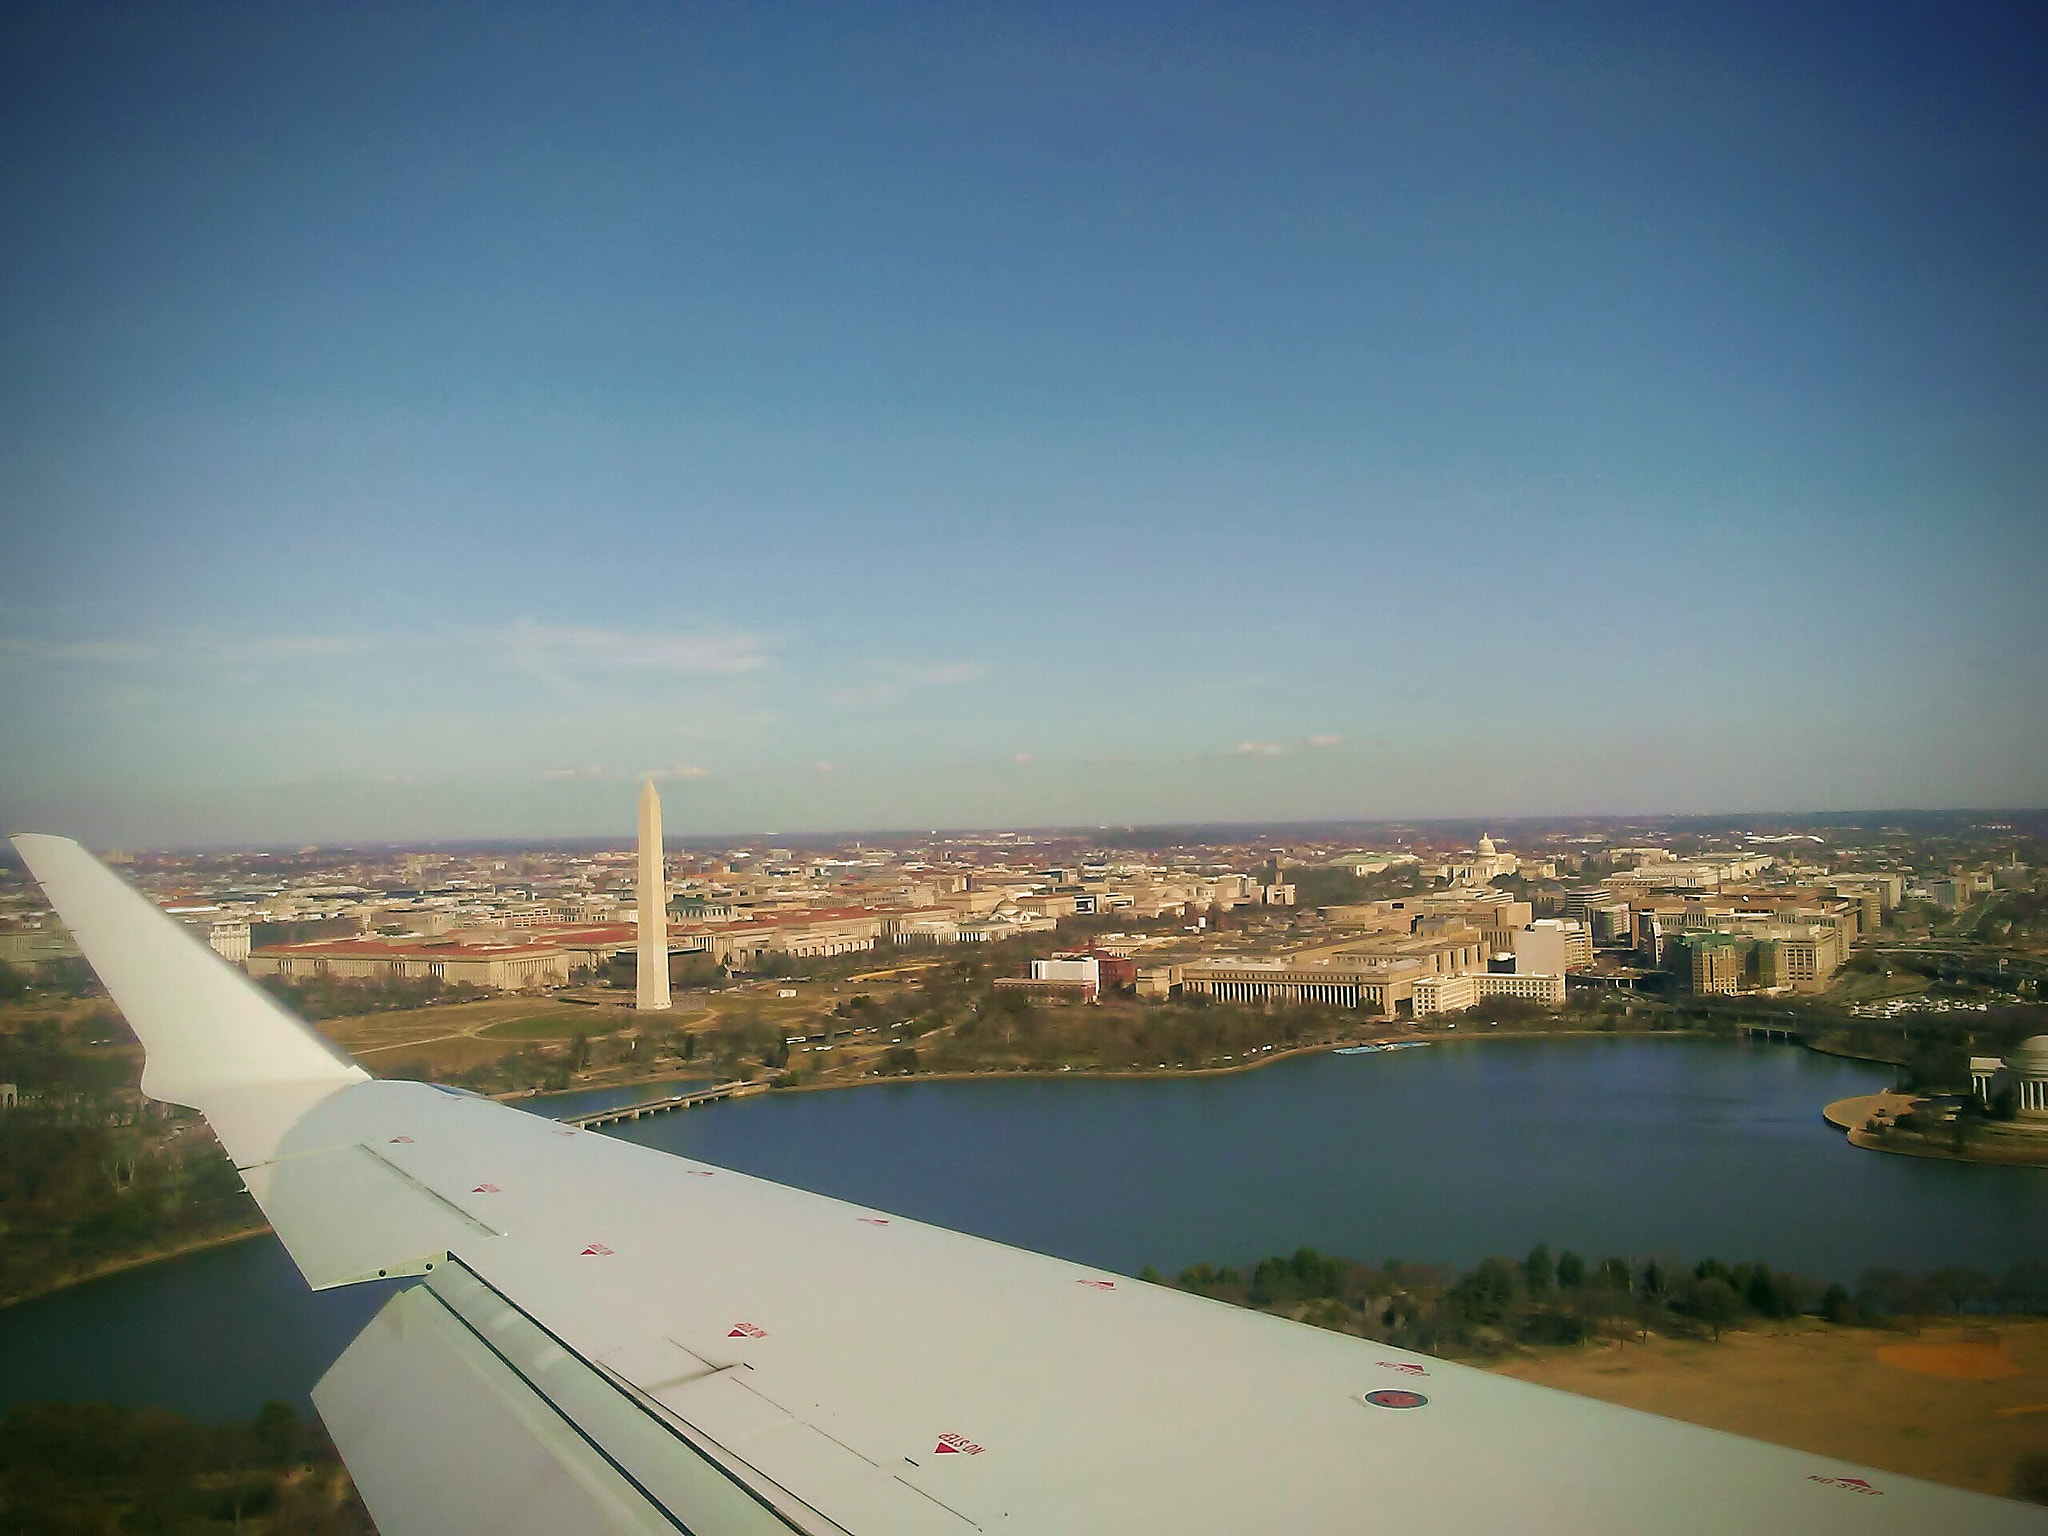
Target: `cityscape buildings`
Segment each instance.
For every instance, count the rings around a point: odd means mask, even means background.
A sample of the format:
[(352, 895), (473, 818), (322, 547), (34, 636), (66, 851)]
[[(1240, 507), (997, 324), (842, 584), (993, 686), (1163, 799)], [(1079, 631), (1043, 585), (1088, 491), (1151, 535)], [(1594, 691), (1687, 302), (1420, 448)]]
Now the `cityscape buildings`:
[[(485, 849), (312, 849), (137, 857), (128, 872), (225, 959), (284, 982), (436, 981), (502, 992), (628, 986), (639, 1009), (666, 1008), (674, 975), (756, 974), (855, 954), (896, 955), (1076, 932), (1085, 942), (1015, 966), (1000, 988), (1045, 1001), (1203, 997), (1238, 1003), (1320, 1003), (1381, 1020), (1446, 1017), (1497, 999), (1554, 1007), (1588, 986), (1714, 995), (1817, 991), (1833, 985), (1853, 950), (1909, 903), (1940, 911), (1949, 893), (2013, 889), (2028, 877), (2020, 861), (1908, 860), (1868, 844), (1829, 855), (1803, 842), (1799, 861), (1774, 834), (1647, 841), (1561, 830), (1461, 840), (1403, 828), (1377, 850), (1334, 838), (1167, 844), (1078, 834), (964, 833), (795, 845), (748, 838), (715, 848), (663, 849), (659, 791), (642, 786), (636, 845)], [(32, 969), (73, 953), (63, 932), (26, 892), (0, 903), (0, 961)]]

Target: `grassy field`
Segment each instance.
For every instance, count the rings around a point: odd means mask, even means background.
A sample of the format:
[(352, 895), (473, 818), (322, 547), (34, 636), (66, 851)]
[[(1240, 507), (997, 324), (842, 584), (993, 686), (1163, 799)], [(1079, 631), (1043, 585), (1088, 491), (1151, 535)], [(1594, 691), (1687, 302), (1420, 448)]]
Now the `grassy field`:
[(1653, 1336), (1650, 1342), (1557, 1352), (1503, 1365), (1503, 1374), (1685, 1421), (1919, 1478), (2001, 1495), (2010, 1495), (2015, 1465), (2023, 1455), (2048, 1453), (2048, 1321), (1996, 1319), (1988, 1329), (1936, 1324), (1918, 1335), (1794, 1321), (1727, 1335), (1720, 1345)]
[(633, 1022), (634, 1017), (622, 1010), (595, 1008), (567, 1008), (537, 1013), (531, 1016), (507, 1019), (486, 1025), (477, 1032), (480, 1038), (510, 1042), (565, 1041), (580, 1033), (595, 1037), (613, 1033)]
[(622, 1010), (568, 1007), (551, 998), (507, 997), (331, 1019), (316, 1027), (378, 1076), (430, 1077), (496, 1060), (528, 1045), (571, 1039), (579, 1031), (595, 1037), (621, 1029), (633, 1016)]
[(564, 1046), (580, 1033), (595, 1041), (632, 1032), (710, 1031), (736, 1024), (771, 1027), (789, 1035), (812, 1033), (830, 1007), (858, 993), (881, 996), (893, 990), (888, 981), (759, 982), (720, 991), (678, 993), (674, 1008), (665, 1014), (643, 1015), (631, 1009), (629, 993), (601, 1006), (566, 1004), (559, 998), (514, 996), (330, 1019), (316, 1027), (379, 1076), (431, 1078), (497, 1061), (525, 1048)]
[(1830, 989), (1826, 995), (1829, 1001), (1847, 1004), (1881, 1000), (1924, 993), (1929, 985), (1928, 978), (1904, 967), (1894, 966), (1889, 973), (1844, 971), (1839, 974), (1838, 984)]

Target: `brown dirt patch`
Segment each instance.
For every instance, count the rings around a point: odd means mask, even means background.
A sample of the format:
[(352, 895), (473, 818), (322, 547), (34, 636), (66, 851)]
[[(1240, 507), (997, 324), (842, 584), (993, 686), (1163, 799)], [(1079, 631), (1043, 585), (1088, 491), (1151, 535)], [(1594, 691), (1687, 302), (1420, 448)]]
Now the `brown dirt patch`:
[[(1915, 1341), (1877, 1330), (1831, 1327), (1816, 1321), (1729, 1334), (1721, 1345), (1657, 1337), (1650, 1342), (1567, 1350), (1505, 1363), (1503, 1373), (1622, 1405), (1915, 1477), (2000, 1495), (2009, 1495), (2015, 1463), (2026, 1454), (2048, 1454), (2048, 1414), (2026, 1411), (2048, 1400), (2048, 1320), (2000, 1319), (1992, 1331), (1934, 1324)], [(1879, 1357), (1886, 1349), (1964, 1349), (1965, 1357), (1980, 1361), (1985, 1344), (2011, 1362), (2012, 1370), (1998, 1377), (1935, 1375), (1900, 1367)]]
[(1920, 1374), (1962, 1380), (1994, 1381), (2022, 1375), (2020, 1367), (1998, 1342), (1984, 1340), (1955, 1340), (1905, 1343), (1882, 1346), (1876, 1352), (1877, 1358), (1885, 1364)]
[(1823, 1111), (1824, 1118), (1839, 1128), (1852, 1133), (1857, 1132), (1876, 1114), (1893, 1119), (1911, 1110), (1918, 1100), (1915, 1096), (1887, 1091), (1874, 1094), (1850, 1097), (1828, 1104)]

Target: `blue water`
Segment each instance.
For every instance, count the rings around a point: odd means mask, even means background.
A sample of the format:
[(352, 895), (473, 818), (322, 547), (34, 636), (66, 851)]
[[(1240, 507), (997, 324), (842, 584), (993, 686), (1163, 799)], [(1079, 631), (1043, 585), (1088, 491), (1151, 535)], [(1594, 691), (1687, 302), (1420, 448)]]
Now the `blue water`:
[(0, 1410), (36, 1399), (102, 1400), (137, 1405), (159, 1405), (209, 1420), (248, 1417), (267, 1400), (285, 1400), (310, 1413), (310, 1388), (396, 1287), (383, 1282), (310, 1294), (280, 1242), (268, 1235), (121, 1273), (0, 1311)]
[[(1297, 1058), (1251, 1073), (1213, 1078), (894, 1083), (840, 1092), (764, 1096), (621, 1125), (622, 1137), (1114, 1270), (1244, 1261), (1305, 1244), (1356, 1258), (1470, 1263), (1490, 1253), (1521, 1254), (1539, 1240), (1585, 1253), (1764, 1259), (1818, 1277), (1851, 1280), (1869, 1266), (2004, 1265), (2048, 1255), (2048, 1172), (1909, 1159), (1854, 1149), (1819, 1116), (1826, 1102), (1888, 1085), (1888, 1072), (1783, 1046), (1637, 1038), (1468, 1042), (1370, 1056)], [(157, 1403), (209, 1417), (247, 1414), (271, 1396), (298, 1401), (383, 1299), (372, 1287), (308, 1295), (273, 1239), (173, 1260), (0, 1312), (0, 1406), (47, 1396)]]
[(1590, 1254), (1756, 1257), (1820, 1277), (1852, 1280), (1869, 1266), (2004, 1265), (2048, 1254), (2048, 1171), (1902, 1158), (1853, 1148), (1819, 1113), (1832, 1100), (1889, 1086), (1890, 1071), (1784, 1046), (1678, 1039), (1576, 1039), (1475, 1041), (1359, 1057), (1308, 1056), (1228, 1077), (883, 1084), (847, 1092), (776, 1096), (618, 1127), (620, 1137), (1126, 1273), (1150, 1262), (1167, 1271), (1198, 1260), (1234, 1262), (1304, 1245), (1349, 1256), (1471, 1263), (1492, 1253), (1521, 1254), (1540, 1241)]

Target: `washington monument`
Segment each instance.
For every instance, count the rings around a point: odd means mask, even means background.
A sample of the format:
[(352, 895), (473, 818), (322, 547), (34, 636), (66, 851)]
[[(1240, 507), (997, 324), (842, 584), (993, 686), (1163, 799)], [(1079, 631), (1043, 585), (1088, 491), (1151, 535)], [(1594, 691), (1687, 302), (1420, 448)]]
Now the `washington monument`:
[(637, 983), (636, 1008), (641, 1011), (668, 1010), (671, 1006), (666, 915), (666, 892), (660, 803), (652, 779), (644, 783), (639, 808)]

